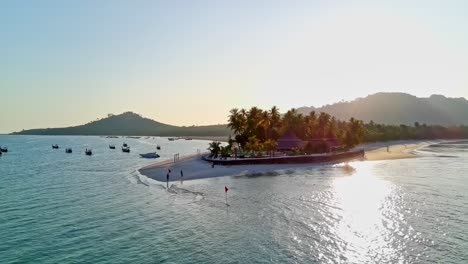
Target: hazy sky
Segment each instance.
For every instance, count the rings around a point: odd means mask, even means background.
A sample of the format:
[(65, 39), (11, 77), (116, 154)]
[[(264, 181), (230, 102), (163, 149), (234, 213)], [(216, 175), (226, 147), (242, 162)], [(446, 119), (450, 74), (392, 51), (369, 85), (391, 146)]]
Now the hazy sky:
[(453, 97), (468, 97), (468, 1), (432, 1), (428, 0), (414, 1), (312, 1), (220, 1), (40, 1), (0, 1), (0, 134), (29, 128), (66, 126), (84, 123), (114, 113), (133, 111), (162, 122), (179, 125), (224, 123), (229, 110), (234, 107), (248, 107), (255, 105), (262, 107), (278, 106), (284, 111), (292, 107), (316, 106), (354, 98), (381, 91), (400, 91), (422, 96), (438, 93)]

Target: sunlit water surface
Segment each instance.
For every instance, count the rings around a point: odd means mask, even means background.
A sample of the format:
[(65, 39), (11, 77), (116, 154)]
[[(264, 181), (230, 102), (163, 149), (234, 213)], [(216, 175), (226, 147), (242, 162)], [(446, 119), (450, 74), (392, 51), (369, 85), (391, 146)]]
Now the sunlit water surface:
[[(137, 154), (153, 151), (156, 144), (160, 144), (162, 159), (170, 158), (177, 152), (182, 156), (206, 149), (207, 141), (178, 141), (170, 142), (163, 138), (147, 139), (109, 139), (97, 137), (64, 137), (0, 136), (0, 145), (7, 145), (10, 151), (0, 158), (0, 263), (468, 263), (468, 141), (427, 147), (418, 151), (424, 157), (413, 159), (314, 166), (307, 168), (285, 170), (260, 176), (225, 177), (176, 183), (168, 193), (163, 185), (138, 174), (137, 169), (154, 161), (139, 158)], [(132, 154), (123, 153), (118, 149), (124, 140), (132, 147)], [(90, 157), (83, 154), (86, 147), (93, 148), (94, 155)], [(230, 188), (226, 207), (224, 189), (226, 184)], [(74, 154), (64, 154), (65, 147), (73, 147)], [(51, 145), (56, 143), (64, 148), (52, 151)], [(117, 150), (107, 149), (109, 143), (116, 144)]]

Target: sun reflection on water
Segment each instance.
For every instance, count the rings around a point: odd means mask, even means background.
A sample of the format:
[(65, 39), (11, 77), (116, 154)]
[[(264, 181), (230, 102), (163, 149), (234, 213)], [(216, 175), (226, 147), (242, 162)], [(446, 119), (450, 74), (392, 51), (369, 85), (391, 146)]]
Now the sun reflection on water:
[(391, 243), (391, 231), (386, 228), (393, 222), (384, 215), (389, 215), (385, 211), (392, 210), (391, 199), (388, 199), (392, 192), (392, 184), (377, 177), (373, 174), (372, 169), (375, 163), (369, 162), (360, 162), (348, 165), (354, 168), (350, 177), (338, 177), (333, 181), (334, 203), (338, 209), (334, 212), (339, 220), (334, 228), (335, 234), (341, 243), (342, 255), (348, 262), (358, 263), (386, 261), (390, 258), (395, 261), (395, 250)]

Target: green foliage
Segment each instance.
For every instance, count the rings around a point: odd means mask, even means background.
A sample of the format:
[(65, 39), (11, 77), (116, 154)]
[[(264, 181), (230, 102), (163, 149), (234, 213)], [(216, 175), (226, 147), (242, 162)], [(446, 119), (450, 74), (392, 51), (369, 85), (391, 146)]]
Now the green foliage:
[(256, 107), (252, 107), (248, 110), (242, 109), (233, 109), (230, 113), (228, 126), (235, 132), (235, 140), (241, 150), (256, 152), (263, 150), (269, 152), (276, 148), (278, 138), (290, 129), (300, 138), (305, 141), (310, 141), (314, 139), (312, 144), (307, 144), (304, 150), (308, 153), (321, 153), (330, 151), (330, 146), (324, 141), (316, 140), (325, 138), (336, 140), (341, 144), (342, 149), (350, 149), (364, 142), (370, 142), (394, 140), (415, 139), (468, 138), (468, 127), (464, 126), (453, 127), (431, 126), (414, 121), (414, 126), (402, 125), (387, 125), (377, 124), (371, 120), (367, 125), (360, 120), (351, 118), (347, 121), (338, 120), (327, 113), (317, 113), (313, 111), (306, 115), (301, 114), (295, 109), (288, 110), (281, 118), (278, 108), (274, 107), (269, 111), (265, 111)]
[(370, 122), (364, 125), (365, 130), (363, 140), (365, 142), (371, 142), (395, 140), (415, 140), (438, 139), (451, 139), (468, 138), (468, 126), (456, 126), (446, 127), (434, 125), (430, 126), (424, 124), (420, 125), (419, 122), (415, 122), (414, 126), (400, 125), (389, 125), (375, 124), (374, 122)]
[(322, 153), (329, 152), (329, 146), (325, 140), (318, 140), (320, 141), (310, 142), (308, 143), (304, 149), (304, 152), (309, 153)]
[[(301, 114), (294, 108), (288, 111), (281, 117), (278, 108), (274, 106), (269, 111), (265, 111), (257, 107), (253, 107), (248, 110), (235, 108), (230, 111), (228, 127), (232, 129), (236, 134), (235, 139), (241, 149), (256, 152), (263, 148), (256, 146), (269, 142), (267, 148), (272, 149), (272, 143), (276, 149), (276, 142), (282, 134), (291, 129), (297, 136), (303, 140), (308, 141), (313, 139), (322, 138), (336, 139), (350, 148), (358, 144), (362, 141), (364, 134), (363, 123), (352, 118), (349, 122), (340, 121), (326, 113), (319, 113), (318, 115), (313, 111), (306, 115)], [(313, 146), (314, 152), (318, 152), (324, 149), (328, 149), (328, 144), (327, 147), (321, 146)]]
[(214, 141), (210, 143), (209, 146), (208, 150), (210, 151), (210, 157), (212, 157), (217, 158), (218, 156), (221, 151), (221, 142), (218, 142)]
[(221, 146), (220, 149), (220, 153), (221, 157), (230, 157), (230, 156), (232, 152), (232, 150), (230, 146), (228, 145), (226, 146)]
[(272, 156), (272, 152), (276, 150), (277, 146), (277, 142), (271, 139), (267, 139), (262, 145), (262, 150), (268, 152), (270, 156)]

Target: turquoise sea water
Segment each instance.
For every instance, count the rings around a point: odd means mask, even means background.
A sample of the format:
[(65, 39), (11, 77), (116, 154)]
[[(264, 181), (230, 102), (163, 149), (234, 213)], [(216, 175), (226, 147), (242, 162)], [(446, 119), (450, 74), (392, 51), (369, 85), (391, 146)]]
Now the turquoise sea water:
[[(206, 149), (207, 141), (168, 141), (164, 138), (148, 139), (109, 139), (97, 137), (64, 137), (0, 136), (0, 145), (7, 145), (10, 151), (0, 157), (0, 263), (468, 263), (468, 142), (431, 146), (419, 150), (422, 158), (389, 161), (361, 162), (285, 170), (261, 176), (224, 177), (176, 183), (168, 193), (163, 185), (138, 174), (136, 169), (155, 161), (138, 158), (138, 153), (153, 151), (156, 144), (160, 144), (162, 159), (171, 157), (176, 152), (182, 156)], [(130, 154), (122, 153), (119, 148), (124, 140), (133, 148)], [(228, 200), (229, 206), (225, 206), (224, 185), (229, 186)], [(90, 157), (83, 154), (86, 147), (93, 148), (94, 155)], [(73, 154), (65, 154), (64, 147), (73, 147)], [(57, 143), (63, 148), (53, 151), (51, 145)], [(117, 150), (107, 149), (110, 142), (116, 144)]]

